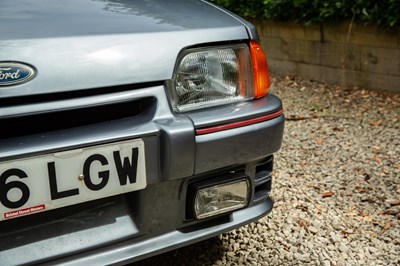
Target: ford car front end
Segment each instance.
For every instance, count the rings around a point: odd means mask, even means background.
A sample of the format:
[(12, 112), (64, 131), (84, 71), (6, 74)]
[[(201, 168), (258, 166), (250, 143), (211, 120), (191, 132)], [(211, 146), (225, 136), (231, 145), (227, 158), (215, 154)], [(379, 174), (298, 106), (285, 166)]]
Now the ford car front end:
[(40, 264), (91, 265), (126, 264), (214, 236), (261, 218), (273, 209), (270, 194), (274, 152), (278, 151), (282, 142), (284, 119), (281, 102), (276, 96), (268, 93), (269, 81), (267, 62), (254, 26), (242, 19), (205, 1), (193, 0), (144, 1), (110, 0), (33, 1), (21, 0), (2, 3), (0, 16), (0, 265)]

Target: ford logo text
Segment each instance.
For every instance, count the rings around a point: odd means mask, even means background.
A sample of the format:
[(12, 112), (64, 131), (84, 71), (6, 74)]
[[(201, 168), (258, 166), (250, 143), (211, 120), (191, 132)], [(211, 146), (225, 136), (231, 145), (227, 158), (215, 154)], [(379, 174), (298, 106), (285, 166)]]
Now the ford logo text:
[(3, 86), (18, 85), (29, 81), (35, 77), (36, 73), (35, 69), (33, 67), (23, 63), (13, 62), (0, 62), (0, 87)]

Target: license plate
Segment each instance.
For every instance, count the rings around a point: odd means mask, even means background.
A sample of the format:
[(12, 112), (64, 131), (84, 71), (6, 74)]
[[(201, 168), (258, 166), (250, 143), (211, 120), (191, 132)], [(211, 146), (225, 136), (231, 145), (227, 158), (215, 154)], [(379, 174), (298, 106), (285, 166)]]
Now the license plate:
[(5, 220), (93, 200), (124, 193), (144, 189), (146, 186), (145, 155), (143, 139), (127, 141), (72, 150), (12, 161), (0, 162), (0, 220)]

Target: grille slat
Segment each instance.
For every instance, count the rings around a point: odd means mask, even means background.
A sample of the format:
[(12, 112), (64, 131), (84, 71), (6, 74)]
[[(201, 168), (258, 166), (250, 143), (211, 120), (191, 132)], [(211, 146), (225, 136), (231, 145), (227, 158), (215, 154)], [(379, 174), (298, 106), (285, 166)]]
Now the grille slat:
[(54, 131), (112, 121), (125, 118), (138, 116), (142, 112), (150, 108), (155, 99), (151, 97), (146, 97), (146, 98), (131, 100), (127, 100), (123, 102), (111, 103), (106, 103), (99, 105), (81, 107), (70, 109), (49, 111), (36, 114), (22, 115), (24, 116), (6, 117), (0, 118), (0, 139), (4, 139), (28, 135), (37, 134)]

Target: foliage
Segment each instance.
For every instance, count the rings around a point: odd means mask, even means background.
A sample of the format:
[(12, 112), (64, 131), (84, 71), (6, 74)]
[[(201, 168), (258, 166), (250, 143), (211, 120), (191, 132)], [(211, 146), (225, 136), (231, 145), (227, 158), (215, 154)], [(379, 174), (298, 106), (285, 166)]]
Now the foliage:
[(272, 21), (292, 21), (306, 24), (325, 23), (332, 24), (350, 20), (360, 23), (367, 24), (375, 24), (382, 28), (400, 26), (400, 0), (210, 0), (213, 2), (233, 12), (250, 19), (264, 19)]

